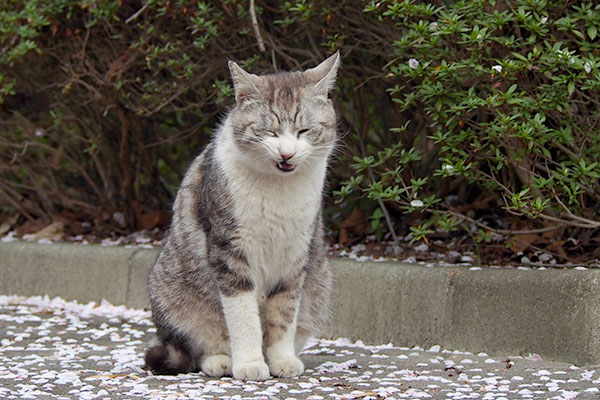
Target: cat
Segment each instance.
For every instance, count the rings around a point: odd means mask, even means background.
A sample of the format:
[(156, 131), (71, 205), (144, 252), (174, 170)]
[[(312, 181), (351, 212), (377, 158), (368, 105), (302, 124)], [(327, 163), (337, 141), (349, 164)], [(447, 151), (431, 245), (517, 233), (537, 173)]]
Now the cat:
[(145, 365), (156, 374), (176, 374), (200, 370), (212, 377), (230, 376), (244, 380), (264, 380), (270, 377), (294, 377), (303, 373), (304, 366), (298, 355), (309, 337), (319, 332), (328, 319), (332, 276), (325, 252), (321, 204), (328, 163), (336, 142), (336, 114), (328, 94), (334, 85), (340, 61), (338, 52), (316, 66), (303, 72), (287, 72), (258, 76), (245, 71), (232, 60), (229, 65), (235, 96), (235, 105), (217, 130), (211, 142), (193, 162), (185, 175), (173, 205), (173, 219), (170, 231), (149, 275), (147, 285), (153, 321), (158, 331), (146, 350)]

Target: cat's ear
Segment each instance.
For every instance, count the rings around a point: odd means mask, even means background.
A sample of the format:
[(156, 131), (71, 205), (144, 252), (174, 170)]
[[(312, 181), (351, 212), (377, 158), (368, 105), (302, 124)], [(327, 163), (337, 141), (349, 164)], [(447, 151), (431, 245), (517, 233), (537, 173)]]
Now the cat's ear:
[(258, 88), (260, 85), (260, 77), (256, 75), (248, 73), (235, 62), (230, 60), (228, 63), (234, 87), (236, 101), (239, 105), (246, 100), (251, 99), (256, 99), (260, 97), (260, 92)]
[(304, 75), (310, 81), (315, 82), (315, 94), (327, 97), (328, 92), (333, 88), (340, 62), (339, 50), (337, 52), (315, 67), (304, 71)]

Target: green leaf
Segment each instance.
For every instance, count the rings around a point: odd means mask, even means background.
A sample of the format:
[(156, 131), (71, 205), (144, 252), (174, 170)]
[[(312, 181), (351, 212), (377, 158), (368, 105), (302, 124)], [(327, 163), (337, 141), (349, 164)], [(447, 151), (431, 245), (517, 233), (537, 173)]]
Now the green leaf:
[(569, 81), (568, 86), (568, 94), (571, 95), (572, 95), (575, 90), (575, 82), (573, 81)]
[(587, 30), (588, 35), (591, 40), (595, 40), (595, 39), (597, 35), (597, 27), (594, 25), (590, 25)]

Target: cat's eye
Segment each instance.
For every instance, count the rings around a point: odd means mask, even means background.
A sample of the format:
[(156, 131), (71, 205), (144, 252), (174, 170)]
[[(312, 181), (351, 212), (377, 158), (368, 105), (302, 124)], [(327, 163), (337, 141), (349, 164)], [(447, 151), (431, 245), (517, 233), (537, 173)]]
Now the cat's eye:
[(302, 129), (297, 132), (297, 135), (298, 137), (303, 134), (308, 132), (310, 130), (306, 128), (304, 129)]
[(265, 131), (273, 137), (278, 137), (278, 135), (275, 131), (269, 130), (267, 130)]

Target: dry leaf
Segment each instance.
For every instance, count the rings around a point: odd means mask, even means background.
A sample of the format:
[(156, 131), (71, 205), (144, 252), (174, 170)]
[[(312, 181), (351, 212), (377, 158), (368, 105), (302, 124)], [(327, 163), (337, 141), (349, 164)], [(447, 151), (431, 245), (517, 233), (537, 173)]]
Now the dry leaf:
[(498, 197), (497, 194), (489, 194), (482, 193), (481, 195), (477, 197), (473, 203), (472, 202), (473, 209), (480, 210), (487, 210), (491, 208), (489, 204), (495, 201), (496, 201)]
[(552, 254), (555, 254), (562, 258), (566, 258), (567, 254), (563, 247), (566, 242), (566, 241), (562, 240), (564, 241), (557, 241), (550, 243), (547, 247), (546, 245), (545, 250)]
[(508, 243), (508, 247), (516, 254), (522, 252), (539, 239), (539, 235), (535, 234), (524, 234), (520, 235), (516, 235), (512, 236)]
[(22, 237), (27, 234), (35, 233), (44, 228), (48, 223), (41, 219), (37, 219), (32, 221), (28, 220), (16, 229), (17, 236)]
[(1, 224), (0, 225), (0, 235), (3, 235), (9, 231), (17, 221), (19, 217), (19, 214), (15, 214), (11, 216), (10, 216)]
[[(541, 233), (541, 236), (546, 239), (558, 239), (562, 237), (564, 231), (564, 227), (559, 229), (555, 229), (544, 232)], [(543, 227), (548, 227), (551, 225), (546, 225)]]
[(97, 379), (108, 378), (112, 379), (122, 377), (127, 377), (137, 379), (141, 378), (140, 377), (136, 375), (130, 374), (108, 374), (104, 375), (95, 375), (86, 377), (83, 379)]
[(365, 233), (368, 229), (368, 223), (363, 210), (357, 208), (353, 210), (353, 212), (346, 218), (342, 221), (341, 226), (353, 232), (361, 234)]
[(367, 397), (379, 397), (379, 394), (375, 392), (368, 392), (364, 393), (358, 394), (353, 395), (355, 399)]
[(137, 228), (140, 229), (150, 230), (158, 226), (164, 227), (168, 225), (170, 221), (170, 215), (167, 211), (161, 210), (157, 210), (146, 213), (140, 214), (137, 218)]
[(348, 233), (346, 228), (342, 228), (339, 235), (339, 239), (338, 243), (343, 245), (348, 242), (349, 238), (348, 237)]
[(70, 231), (73, 235), (77, 235), (89, 232), (92, 229), (91, 224), (85, 224), (81, 221), (77, 220), (73, 220), (69, 225)]
[(64, 225), (63, 221), (57, 221), (32, 234), (27, 234), (23, 236), (23, 239), (28, 240), (38, 240), (43, 239), (58, 240), (62, 240), (64, 233)]
[(41, 310), (33, 312), (35, 314), (42, 314), (40, 315), (49, 314), (54, 314), (54, 311), (52, 310)]

